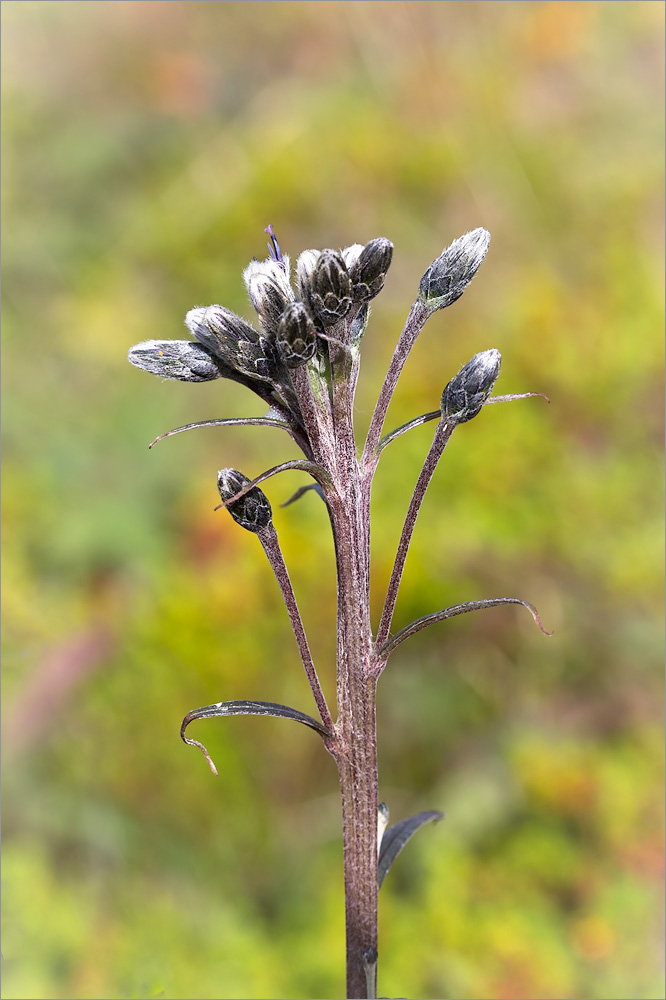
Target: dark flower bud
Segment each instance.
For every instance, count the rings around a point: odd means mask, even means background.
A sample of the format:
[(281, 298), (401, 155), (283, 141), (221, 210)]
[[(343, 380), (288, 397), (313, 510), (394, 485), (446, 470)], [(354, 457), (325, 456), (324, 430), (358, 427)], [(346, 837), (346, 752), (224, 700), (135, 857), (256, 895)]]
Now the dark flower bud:
[(190, 382), (203, 382), (223, 377), (226, 373), (218, 364), (207, 348), (191, 341), (160, 341), (150, 340), (138, 344), (129, 349), (128, 360), (135, 366), (153, 374), (166, 378)]
[(440, 407), (443, 419), (462, 423), (471, 419), (479, 413), (491, 391), (500, 372), (501, 354), (495, 349), (491, 349), (475, 355), (448, 384), (442, 394)]
[(218, 305), (214, 305), (206, 308), (191, 309), (186, 316), (186, 324), (198, 341), (227, 366), (250, 378), (271, 382), (276, 381), (279, 374), (277, 357), (273, 346), (266, 337), (258, 332), (247, 322), (232, 312)]
[(353, 290), (353, 299), (357, 302), (365, 302), (375, 297), (383, 288), (386, 273), (391, 263), (393, 250), (393, 245), (387, 238), (377, 238), (370, 241), (362, 250), (358, 257), (348, 267)]
[(309, 287), (306, 291), (308, 302), (316, 318), (326, 327), (333, 325), (346, 316), (352, 306), (351, 281), (345, 263), (341, 254), (332, 250), (323, 250), (317, 259), (311, 275)]
[(301, 302), (296, 302), (287, 307), (280, 321), (277, 332), (277, 345), (281, 356), (288, 368), (296, 368), (304, 364), (314, 355), (316, 346), (316, 336), (312, 319), (305, 305)]
[[(237, 523), (246, 529), (257, 534), (270, 525), (272, 521), (272, 509), (267, 497), (259, 487), (254, 487), (236, 501), (230, 504), (226, 508)], [(217, 482), (221, 499), (224, 503), (239, 492), (252, 481), (235, 469), (226, 468), (219, 471)]]
[(433, 311), (449, 306), (460, 297), (478, 269), (486, 254), (491, 236), (484, 228), (477, 228), (454, 241), (429, 267), (421, 280), (419, 287), (419, 299)]

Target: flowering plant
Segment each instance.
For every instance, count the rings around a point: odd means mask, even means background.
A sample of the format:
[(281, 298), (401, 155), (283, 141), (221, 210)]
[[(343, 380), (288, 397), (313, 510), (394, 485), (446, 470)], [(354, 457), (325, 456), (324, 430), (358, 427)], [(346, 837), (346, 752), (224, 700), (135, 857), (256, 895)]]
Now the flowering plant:
[[(289, 262), (269, 225), (269, 258), (250, 262), (243, 275), (259, 329), (220, 305), (191, 309), (185, 322), (195, 340), (147, 341), (130, 348), (129, 361), (138, 367), (165, 378), (193, 382), (228, 378), (247, 386), (269, 407), (264, 416), (205, 421), (174, 429), (161, 438), (200, 426), (252, 424), (280, 428), (289, 434), (305, 457), (276, 465), (252, 480), (233, 468), (219, 471), (217, 484), (222, 503), (239, 525), (256, 534), (272, 566), (286, 606), (319, 717), (282, 705), (256, 701), (223, 701), (187, 713), (180, 731), (184, 741), (199, 748), (217, 774), (205, 746), (184, 733), (194, 720), (240, 714), (279, 716), (303, 723), (318, 732), (338, 767), (342, 799), (347, 953), (347, 997), (376, 997), (378, 891), (388, 870), (407, 840), (424, 824), (442, 817), (439, 811), (422, 812), (388, 827), (388, 808), (378, 800), (375, 706), (376, 684), (391, 654), (405, 639), (432, 624), (463, 613), (504, 604), (522, 604), (545, 633), (536, 609), (524, 599), (505, 597), (468, 602), (428, 614), (391, 635), (392, 620), (407, 553), (421, 503), (438, 462), (455, 428), (473, 419), (486, 404), (538, 394), (490, 395), (500, 372), (500, 354), (495, 348), (478, 353), (445, 385), (438, 408), (382, 435), (387, 409), (409, 353), (430, 315), (453, 304), (468, 286), (487, 253), (490, 235), (480, 227), (455, 240), (425, 271), (377, 400), (360, 458), (354, 431), (353, 402), (371, 300), (382, 290), (394, 248), (388, 239), (379, 238), (341, 250), (306, 250), (299, 256), (292, 287)], [(305, 490), (315, 489), (327, 507), (335, 546), (337, 582), (337, 719), (333, 716), (322, 691), (274, 525), (271, 506), (258, 484), (287, 469), (305, 471), (312, 479), (287, 502), (297, 500)], [(414, 427), (436, 420), (434, 436), (409, 503), (377, 631), (373, 634), (370, 618), (370, 499), (373, 477), (381, 455), (391, 442)]]

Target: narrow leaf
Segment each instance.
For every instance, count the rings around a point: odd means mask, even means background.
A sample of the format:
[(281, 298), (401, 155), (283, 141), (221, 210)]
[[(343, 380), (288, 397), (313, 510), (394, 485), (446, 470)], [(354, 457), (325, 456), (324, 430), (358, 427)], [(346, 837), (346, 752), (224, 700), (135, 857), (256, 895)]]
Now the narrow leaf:
[(281, 428), (291, 433), (292, 429), (287, 421), (273, 418), (266, 416), (264, 417), (215, 419), (195, 422), (172, 429), (158, 436), (149, 446), (149, 450), (157, 443), (166, 438), (185, 431), (202, 427), (221, 426), (256, 425), (275, 427)]
[(550, 399), (545, 393), (539, 392), (528, 392), (526, 393), (497, 395), (488, 397), (485, 401), (483, 405), (493, 403), (511, 401), (531, 397), (540, 396), (550, 403)]
[(441, 419), (441, 412), (439, 409), (421, 415), (402, 425), (383, 436), (378, 443), (375, 449), (375, 454), (379, 455), (387, 445), (400, 436), (410, 430), (425, 423), (434, 419)]
[(325, 738), (332, 739), (334, 735), (319, 722), (306, 714), (287, 706), (269, 702), (249, 701), (237, 701), (221, 702), (194, 710), (188, 713), (183, 720), (180, 732), (181, 737), (185, 743), (198, 747), (202, 751), (214, 775), (219, 774), (209, 754), (204, 745), (197, 741), (185, 736), (185, 730), (191, 722), (199, 719), (231, 716), (236, 715), (257, 715), (287, 718), (301, 723), (315, 730)]
[(549, 636), (553, 635), (544, 628), (537, 610), (530, 602), (515, 598), (498, 598), (469, 602), (451, 607), (428, 615), (416, 620), (404, 628), (389, 640), (383, 644), (379, 651), (381, 657), (386, 658), (401, 642), (434, 623), (469, 612), (507, 604), (518, 604), (528, 609), (538, 627), (544, 635)]
[(380, 887), (393, 862), (405, 845), (421, 826), (431, 821), (436, 822), (444, 816), (440, 811), (433, 810), (421, 812), (390, 827), (386, 831), (382, 839), (378, 864), (378, 887)]
[(283, 508), (287, 507), (298, 500), (306, 493), (311, 490), (316, 492), (325, 503), (325, 497), (323, 492), (318, 483), (311, 483), (301, 487), (294, 492), (291, 497), (280, 505)]

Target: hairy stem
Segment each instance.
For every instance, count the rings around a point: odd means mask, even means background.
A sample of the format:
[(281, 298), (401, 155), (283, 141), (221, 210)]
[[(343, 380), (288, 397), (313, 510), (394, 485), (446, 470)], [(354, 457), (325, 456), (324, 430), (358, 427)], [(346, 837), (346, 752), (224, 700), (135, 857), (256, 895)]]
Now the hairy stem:
[(370, 673), (372, 645), (368, 603), (364, 595), (366, 586), (366, 536), (358, 516), (361, 509), (357, 475), (355, 483), (347, 483), (345, 495), (330, 506), (335, 529), (338, 572), (338, 637), (337, 664), (339, 720), (336, 728), (340, 749), (337, 759), (342, 799), (347, 961), (347, 997), (352, 998), (368, 998), (367, 953), (377, 948), (377, 832), (378, 786), (376, 740), (375, 699), (376, 682)]
[[(369, 610), (369, 537), (365, 515), (368, 506), (366, 492), (357, 462), (352, 419), (352, 396), (338, 383), (333, 392), (337, 458), (335, 487), (327, 496), (335, 543), (338, 591), (337, 632), (337, 696), (339, 716), (336, 731), (338, 742), (337, 762), (341, 787), (343, 826), (347, 969), (347, 997), (363, 1000), (374, 996), (377, 941), (377, 824), (378, 788), (375, 705), (376, 681), (371, 672), (372, 641)], [(368, 956), (376, 956), (369, 964)]]

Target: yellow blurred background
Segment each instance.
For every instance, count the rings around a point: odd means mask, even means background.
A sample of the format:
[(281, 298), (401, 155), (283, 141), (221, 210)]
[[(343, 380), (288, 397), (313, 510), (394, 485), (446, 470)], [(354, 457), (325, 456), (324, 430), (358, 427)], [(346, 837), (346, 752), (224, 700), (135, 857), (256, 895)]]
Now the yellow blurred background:
[[(257, 540), (214, 509), (216, 469), (231, 465), (252, 476), (297, 453), (286, 437), (261, 428), (206, 429), (146, 447), (158, 433), (189, 421), (262, 412), (244, 388), (225, 381), (196, 385), (160, 381), (127, 365), (127, 349), (142, 339), (183, 337), (186, 310), (216, 301), (251, 318), (240, 273), (252, 256), (265, 257), (264, 227), (271, 222), (286, 253), (388, 237), (396, 244), (392, 266), (366, 333), (356, 413), (361, 436), (422, 272), (453, 238), (480, 225), (493, 233), (489, 256), (461, 301), (433, 317), (415, 348), (391, 407), (387, 429), (437, 406), (442, 387), (475, 352), (495, 346), (504, 356), (497, 392), (543, 391), (550, 397), (491, 407), (455, 434), (431, 486), (410, 553), (393, 627), (448, 605), (483, 597), (516, 596), (535, 602), (554, 637), (545, 640), (521, 608), (500, 608), (433, 626), (399, 648), (379, 686), (380, 791), (395, 821), (427, 807), (445, 811), (445, 821), (420, 833), (399, 858), (381, 892), (379, 989), (382, 996), (490, 998), (663, 998), (662, 479), (663, 289), (663, 4), (651, 2), (4, 2), (2, 6), (4, 265), (4, 998), (323, 998), (343, 995), (344, 945), (340, 823), (335, 766), (311, 731), (277, 720), (250, 718), (198, 723), (191, 734), (205, 740), (221, 772), (217, 780), (177, 733), (188, 710), (223, 699), (256, 698), (313, 710), (284, 607)], [(278, 505), (307, 480), (293, 471), (266, 486), (324, 687), (334, 697), (334, 586), (331, 542), (322, 506), (313, 494), (282, 511)], [(378, 614), (409, 496), (430, 440), (432, 423), (399, 439), (381, 459), (373, 508), (373, 601)]]

